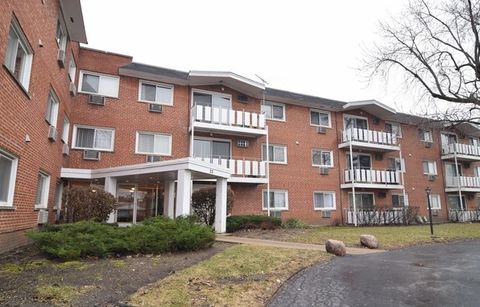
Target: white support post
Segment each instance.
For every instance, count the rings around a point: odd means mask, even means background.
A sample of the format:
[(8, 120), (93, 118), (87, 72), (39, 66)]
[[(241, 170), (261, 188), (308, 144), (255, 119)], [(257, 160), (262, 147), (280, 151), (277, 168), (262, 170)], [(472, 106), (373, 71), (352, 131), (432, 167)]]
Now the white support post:
[[(117, 195), (117, 179), (113, 177), (106, 177), (105, 180), (104, 190), (109, 193), (113, 195), (116, 199)], [(109, 216), (107, 220), (107, 223), (115, 223), (116, 220), (115, 211), (112, 211)]]
[(404, 179), (404, 171), (406, 171), (406, 163), (404, 163), (401, 148), (401, 144), (398, 144), (399, 148), (400, 148), (399, 152), (400, 166), (401, 183), (403, 187), (402, 191), (403, 195), (404, 203), (404, 207), (407, 207), (408, 205), (408, 201), (407, 201), (405, 184)]
[(458, 166), (457, 151), (457, 147), (455, 144), (454, 149), (454, 157), (455, 167), (457, 179), (457, 183), (459, 199), (460, 208), (461, 210), (465, 210), (464, 206), (465, 206), (462, 199), (462, 191), (460, 179), (460, 170)]
[(217, 233), (226, 233), (226, 226), (227, 204), (227, 178), (217, 178), (216, 185), (216, 192), (215, 215), (215, 219), (214, 226)]
[(174, 217), (175, 194), (175, 182), (173, 181), (165, 181), (164, 186), (164, 196), (165, 194), (164, 203), (164, 216), (168, 217), (173, 219)]
[[(353, 211), (354, 217), (353, 215), (354, 226), (358, 226), (357, 221), (356, 199), (355, 188), (355, 178), (353, 160), (353, 158), (352, 137), (351, 137), (349, 142), (350, 162), (351, 179), (352, 185), (352, 197), (353, 207), (354, 213)], [(352, 136), (353, 134), (353, 128), (351, 128), (352, 130)]]
[(191, 189), (192, 185), (191, 180), (191, 171), (182, 169), (178, 171), (177, 189), (176, 202), (176, 209), (175, 216), (177, 217), (181, 216), (190, 215), (191, 209)]

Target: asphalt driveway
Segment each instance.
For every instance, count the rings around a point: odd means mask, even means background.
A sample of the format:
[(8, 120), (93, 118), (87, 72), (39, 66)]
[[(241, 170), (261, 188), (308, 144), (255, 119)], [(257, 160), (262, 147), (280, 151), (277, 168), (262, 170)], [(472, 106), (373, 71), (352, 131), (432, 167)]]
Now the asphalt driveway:
[(480, 306), (480, 241), (472, 241), (429, 245), (382, 253), (358, 256), (337, 257), (329, 263), (316, 265), (296, 275), (279, 290), (272, 300), (269, 306), (448, 306)]

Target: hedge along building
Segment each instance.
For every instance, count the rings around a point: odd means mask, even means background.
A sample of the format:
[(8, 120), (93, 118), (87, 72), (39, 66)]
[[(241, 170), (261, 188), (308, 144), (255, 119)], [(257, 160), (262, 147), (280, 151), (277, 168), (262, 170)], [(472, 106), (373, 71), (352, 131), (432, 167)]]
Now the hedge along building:
[(422, 118), (400, 113), (376, 101), (344, 102), (268, 88), (262, 84), (230, 72), (191, 71), (185, 72), (132, 62), (132, 57), (80, 47), (78, 42), (87, 43), (79, 1), (55, 1), (21, 2), (8, 0), (1, 7), (0, 57), (5, 65), (0, 72), (0, 176), (0, 249), (5, 250), (25, 242), (24, 231), (55, 220), (62, 208), (61, 193), (65, 186), (100, 184), (118, 198), (119, 208), (110, 216), (110, 221), (122, 223), (140, 222), (147, 217), (161, 214), (175, 216), (189, 213), (191, 190), (214, 185), (218, 194), (216, 231), (224, 231), (227, 185), (235, 192), (232, 214), (273, 214), (283, 219), (296, 218), (312, 224), (355, 223), (355, 211), (368, 211), (380, 206), (391, 208), (418, 207), (419, 214), (426, 215), (425, 187), (432, 187), (435, 220), (444, 221), (449, 217), (447, 209), (473, 209), (477, 204), (476, 193), (480, 191), (478, 128), (467, 124), (451, 128), (427, 125)]

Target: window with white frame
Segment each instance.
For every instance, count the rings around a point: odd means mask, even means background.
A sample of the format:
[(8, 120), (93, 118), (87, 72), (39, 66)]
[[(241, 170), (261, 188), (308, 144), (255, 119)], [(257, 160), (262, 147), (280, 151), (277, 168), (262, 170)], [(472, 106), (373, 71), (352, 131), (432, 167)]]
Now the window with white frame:
[(406, 168), (405, 167), (405, 161), (402, 157), (402, 159), (398, 158), (388, 158), (388, 170), (405, 172)]
[(430, 196), (430, 200), (431, 208), (435, 210), (441, 209), (441, 206), (440, 195), (436, 194), (431, 194)]
[(267, 146), (264, 144), (262, 147), (262, 156), (264, 161), (268, 160), (267, 159), (267, 151), (268, 153), (268, 157), (270, 162), (273, 163), (286, 164), (287, 162), (287, 147), (284, 145), (274, 145), (270, 144), (268, 147), (268, 152), (267, 150)]
[(395, 208), (403, 208), (407, 206), (408, 206), (408, 196), (406, 193), (404, 198), (404, 194), (392, 194), (392, 207)]
[(173, 98), (174, 86), (166, 84), (156, 83), (145, 81), (140, 81), (139, 84), (139, 98), (138, 96), (139, 101), (146, 102), (154, 104), (169, 105), (173, 105)]
[(469, 137), (469, 144), (474, 146), (479, 147), (480, 143), (480, 138), (476, 137)]
[(50, 177), (47, 173), (40, 172), (38, 175), (37, 187), (35, 204), (35, 208), (38, 209), (46, 209), (48, 206), (48, 198), (50, 181)]
[[(374, 209), (375, 205), (375, 200), (374, 195), (373, 193), (365, 192), (358, 192), (356, 193), (355, 194), (355, 204), (356, 210), (370, 210)], [(350, 210), (354, 210), (354, 202), (353, 193), (349, 193), (349, 204)]]
[(437, 170), (436, 161), (424, 161), (422, 162), (423, 168), (423, 173), (427, 175), (437, 175)]
[(284, 190), (272, 190), (271, 188), (270, 193), (270, 197), (268, 197), (268, 193), (265, 189), (263, 192), (263, 202), (262, 200), (264, 210), (267, 210), (267, 204), (269, 200), (270, 206), (269, 204), (270, 210), (288, 210), (288, 191)]
[(312, 165), (314, 166), (329, 167), (333, 167), (333, 152), (328, 150), (314, 149), (312, 151)]
[(13, 18), (10, 27), (10, 31), (9, 31), (7, 48), (5, 58), (5, 65), (12, 74), (27, 92), (28, 91), (33, 57), (33, 52), (27, 41), (26, 37), (22, 31), (18, 22), (15, 18)]
[(119, 87), (119, 77), (115, 76), (101, 74), (90, 72), (84, 71), (80, 71), (80, 78), (79, 82), (81, 85), (81, 93), (91, 94), (110, 97), (118, 97)]
[(75, 83), (76, 73), (77, 68), (73, 54), (72, 54), (70, 58), (69, 66), (69, 70), (68, 74), (71, 82)]
[(433, 137), (432, 130), (424, 130), (420, 129), (419, 132), (420, 140), (424, 142), (429, 142), (429, 143), (433, 142)]
[(330, 128), (331, 126), (331, 116), (330, 112), (315, 110), (310, 110), (310, 124), (314, 126), (318, 126)]
[(59, 19), (57, 23), (56, 36), (56, 40), (59, 50), (65, 51), (66, 49), (67, 39), (67, 35), (66, 31), (64, 27), (61, 23)]
[(401, 126), (399, 123), (387, 122), (385, 124), (385, 128), (386, 132), (390, 133), (397, 136), (397, 137), (401, 137), (402, 135), (401, 130)]
[(64, 116), (63, 127), (61, 140), (66, 144), (70, 143), (69, 142), (69, 136), (70, 126), (70, 122), (67, 116), (66, 115)]
[(45, 119), (49, 124), (51, 126), (57, 127), (57, 122), (59, 107), (59, 102), (57, 97), (55, 93), (51, 90), (48, 96), (47, 109), (46, 116), (45, 114)]
[(111, 128), (104, 128), (81, 126), (74, 126), (74, 148), (77, 149), (93, 150), (104, 151), (113, 151), (114, 143), (114, 136), (115, 130)]
[(474, 167), (474, 176), (476, 177), (480, 177), (480, 166), (476, 166), (478, 167)]
[(336, 201), (335, 192), (314, 192), (314, 209), (317, 210), (335, 210), (336, 208)]
[(273, 120), (285, 121), (286, 118), (285, 113), (285, 106), (284, 104), (276, 103), (268, 101), (265, 101), (261, 106), (261, 111), (266, 115), (264, 116), (268, 119)]
[(136, 151), (137, 154), (158, 155), (167, 156), (171, 155), (172, 139), (171, 135), (157, 133), (143, 132), (137, 132)]
[(15, 185), (17, 169), (17, 165), (18, 159), (13, 156), (3, 152), (4, 151), (0, 151), (0, 207), (13, 207), (13, 200)]

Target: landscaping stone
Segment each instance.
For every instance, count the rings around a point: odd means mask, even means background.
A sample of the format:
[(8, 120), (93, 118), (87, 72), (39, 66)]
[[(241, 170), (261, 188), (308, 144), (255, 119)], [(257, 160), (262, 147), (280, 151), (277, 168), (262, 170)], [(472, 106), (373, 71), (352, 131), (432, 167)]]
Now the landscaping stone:
[(360, 237), (360, 241), (361, 245), (366, 247), (370, 249), (377, 249), (379, 245), (378, 243), (378, 239), (375, 236), (366, 234), (362, 234)]
[(337, 256), (345, 256), (346, 252), (346, 248), (345, 244), (341, 241), (329, 239), (329, 240), (326, 241), (325, 246), (327, 252), (333, 254)]
[(415, 218), (416, 223), (421, 224), (423, 224), (424, 223), (423, 218), (422, 216), (417, 215)]

